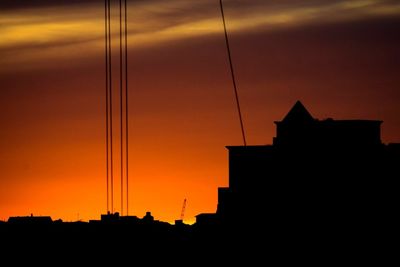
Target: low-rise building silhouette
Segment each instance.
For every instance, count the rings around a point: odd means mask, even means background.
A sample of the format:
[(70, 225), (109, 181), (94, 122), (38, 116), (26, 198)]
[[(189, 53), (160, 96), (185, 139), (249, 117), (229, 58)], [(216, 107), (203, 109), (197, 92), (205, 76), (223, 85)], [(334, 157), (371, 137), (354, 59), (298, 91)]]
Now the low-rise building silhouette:
[(37, 225), (44, 225), (51, 224), (53, 221), (51, 217), (49, 216), (35, 216), (32, 214), (29, 216), (21, 216), (9, 217), (8, 222), (8, 223), (13, 224), (18, 224)]
[[(276, 121), (276, 135), (272, 145), (242, 146), (228, 146), (229, 156), (229, 188), (218, 188), (218, 203), (217, 212), (211, 220), (217, 218), (221, 223), (245, 225), (257, 223), (268, 224), (277, 227), (292, 227), (302, 226), (322, 228), (335, 226), (337, 230), (355, 223), (362, 228), (370, 226), (374, 222), (385, 219), (394, 207), (394, 183), (399, 175), (400, 151), (400, 144), (383, 144), (381, 140), (381, 121), (373, 120), (320, 120), (313, 118), (299, 100), (282, 121)], [(209, 214), (206, 216), (197, 216), (197, 224), (204, 224), (204, 219), (213, 217)]]

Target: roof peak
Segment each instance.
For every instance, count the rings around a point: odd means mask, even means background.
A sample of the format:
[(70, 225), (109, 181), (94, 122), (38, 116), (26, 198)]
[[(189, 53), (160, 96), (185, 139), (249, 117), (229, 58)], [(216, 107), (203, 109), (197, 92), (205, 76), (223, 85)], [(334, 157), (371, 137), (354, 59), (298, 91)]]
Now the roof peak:
[(300, 100), (297, 100), (296, 102), (291, 109), (287, 114), (282, 121), (283, 122), (295, 122), (314, 121), (314, 119), (312, 116), (304, 106)]

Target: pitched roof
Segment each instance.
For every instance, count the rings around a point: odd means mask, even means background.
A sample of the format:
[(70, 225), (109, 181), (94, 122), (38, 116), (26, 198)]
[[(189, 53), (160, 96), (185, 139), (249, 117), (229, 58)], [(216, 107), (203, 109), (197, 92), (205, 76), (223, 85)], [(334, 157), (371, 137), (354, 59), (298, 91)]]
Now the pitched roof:
[(283, 122), (301, 122), (314, 121), (314, 119), (304, 106), (300, 101), (297, 101), (292, 108), (287, 114), (282, 121)]

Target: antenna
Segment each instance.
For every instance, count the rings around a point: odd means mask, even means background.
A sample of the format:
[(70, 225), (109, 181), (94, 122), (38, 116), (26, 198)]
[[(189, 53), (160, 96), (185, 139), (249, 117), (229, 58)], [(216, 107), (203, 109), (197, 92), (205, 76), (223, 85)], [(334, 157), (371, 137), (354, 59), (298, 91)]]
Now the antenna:
[(225, 37), (226, 45), (228, 56), (230, 69), (232, 80), (235, 96), (238, 113), (241, 129), (244, 146), (247, 146), (243, 121), (241, 111), (238, 93), (234, 71), (231, 54), (228, 36), (226, 26), (222, 0), (220, 0), (220, 6), (223, 24)]

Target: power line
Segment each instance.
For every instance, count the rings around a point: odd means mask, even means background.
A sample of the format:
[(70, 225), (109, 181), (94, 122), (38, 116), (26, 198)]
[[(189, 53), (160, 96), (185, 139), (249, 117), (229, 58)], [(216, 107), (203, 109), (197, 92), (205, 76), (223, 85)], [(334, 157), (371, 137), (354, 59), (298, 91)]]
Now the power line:
[(125, 136), (126, 140), (126, 171), (126, 215), (129, 215), (129, 189), (128, 166), (129, 166), (128, 161), (128, 152), (129, 148), (128, 143), (128, 94), (128, 55), (127, 42), (128, 44), (127, 37), (127, 10), (128, 6), (127, 5), (127, 0), (125, 0), (125, 17), (124, 15), (125, 21), (125, 28), (124, 26), (125, 32), (125, 84), (125, 113), (126, 111), (125, 118), (125, 127), (126, 132)]
[(124, 212), (123, 205), (124, 200), (123, 197), (123, 180), (124, 168), (123, 161), (124, 163), (123, 154), (123, 60), (122, 39), (122, 0), (119, 0), (119, 20), (120, 38), (119, 42), (120, 64), (120, 161), (121, 167), (120, 165), (121, 171), (120, 169), (121, 177), (121, 196), (120, 194), (121, 200), (121, 215), (123, 215), (123, 210)]
[(232, 61), (230, 48), (228, 36), (226, 26), (222, 0), (220, 0), (220, 6), (223, 23), (224, 28), (225, 38), (228, 56), (232, 80), (235, 96), (236, 102), (239, 118), (241, 129), (244, 145), (245, 146), (247, 145), (245, 136), (245, 132), (243, 122), (240, 105), (239, 99), (236, 82), (233, 65)]
[[(122, 0), (119, 0), (119, 94), (120, 136), (120, 186), (121, 215), (124, 215), (124, 173), (126, 176), (126, 210), (128, 215), (129, 192), (128, 167), (128, 60), (127, 56), (128, 54), (127, 47), (128, 43), (127, 38), (127, 0), (122, 3)], [(114, 213), (114, 151), (113, 136), (114, 132), (113, 121), (113, 99), (112, 62), (111, 5), (111, 0), (105, 0), (105, 62), (106, 66), (105, 70), (106, 76), (106, 160), (106, 177), (107, 199), (107, 213), (110, 212), (111, 205), (111, 212)]]
[(106, 192), (107, 198), (107, 214), (109, 211), (109, 149), (109, 142), (108, 144), (109, 138), (109, 113), (108, 115), (109, 107), (109, 103), (108, 94), (109, 90), (108, 85), (108, 53), (108, 10), (107, 6), (108, 0), (105, 0), (105, 62), (106, 66), (105, 70), (106, 74), (106, 80), (105, 78), (106, 84), (106, 184), (107, 194)]
[(108, 0), (107, 4), (108, 22), (108, 64), (109, 80), (108, 78), (109, 84), (109, 126), (110, 136), (109, 134), (110, 141), (109, 139), (110, 145), (110, 169), (111, 191), (111, 210), (112, 214), (114, 211), (114, 207), (113, 203), (114, 199), (114, 195), (113, 168), (113, 117), (112, 112), (113, 114), (112, 101), (112, 58), (111, 49), (112, 45), (111, 38), (111, 16), (110, 12), (111, 8), (110, 4), (110, 0)]

